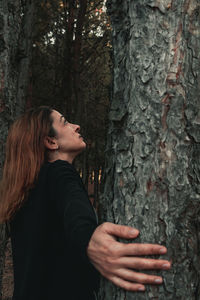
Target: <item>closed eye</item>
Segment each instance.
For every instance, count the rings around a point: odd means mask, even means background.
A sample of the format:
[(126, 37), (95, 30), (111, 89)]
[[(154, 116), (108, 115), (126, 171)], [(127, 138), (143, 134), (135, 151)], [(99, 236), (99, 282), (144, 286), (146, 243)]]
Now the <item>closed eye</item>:
[(61, 123), (62, 121), (65, 126), (68, 122), (64, 116), (61, 116), (60, 119)]

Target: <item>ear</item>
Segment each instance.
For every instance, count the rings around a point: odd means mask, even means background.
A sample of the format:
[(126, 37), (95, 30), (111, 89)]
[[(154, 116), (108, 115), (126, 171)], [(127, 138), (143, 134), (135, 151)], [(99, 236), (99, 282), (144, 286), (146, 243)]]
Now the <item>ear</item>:
[(48, 136), (47, 135), (44, 139), (44, 144), (47, 149), (52, 150), (56, 150), (58, 149), (58, 145), (56, 139)]

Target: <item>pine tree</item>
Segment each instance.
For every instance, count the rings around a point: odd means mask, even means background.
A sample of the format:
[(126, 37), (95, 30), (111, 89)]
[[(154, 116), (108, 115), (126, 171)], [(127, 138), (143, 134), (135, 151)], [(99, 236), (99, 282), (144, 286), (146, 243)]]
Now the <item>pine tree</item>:
[(200, 5), (198, 1), (179, 0), (149, 1), (145, 0), (129, 1), (108, 0), (107, 4), (111, 20), (114, 54), (114, 72), (113, 89), (107, 147), (106, 179), (103, 206), (105, 213), (105, 219), (115, 223), (124, 224), (136, 227), (140, 230), (139, 242), (160, 243), (167, 246), (168, 250), (167, 258), (173, 262), (171, 271), (160, 272), (164, 278), (163, 286), (148, 286), (146, 293), (132, 293), (123, 291), (103, 280), (101, 285), (100, 298), (105, 300), (120, 299), (167, 299), (196, 300), (200, 298), (199, 280), (200, 276), (200, 254), (199, 249), (200, 233), (200, 184), (200, 114), (199, 109), (200, 79), (200, 25), (199, 21)]

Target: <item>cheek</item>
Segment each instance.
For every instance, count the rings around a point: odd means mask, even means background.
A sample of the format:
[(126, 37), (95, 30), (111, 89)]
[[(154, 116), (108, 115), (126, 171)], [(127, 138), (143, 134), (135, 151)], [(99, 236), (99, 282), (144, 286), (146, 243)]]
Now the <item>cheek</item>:
[(74, 150), (81, 147), (82, 148), (86, 147), (86, 146), (85, 142), (81, 139), (77, 138), (77, 136), (76, 135), (68, 134), (70, 135), (64, 134), (61, 137), (60, 135), (59, 143), (60, 147), (66, 150), (71, 150), (75, 149)]

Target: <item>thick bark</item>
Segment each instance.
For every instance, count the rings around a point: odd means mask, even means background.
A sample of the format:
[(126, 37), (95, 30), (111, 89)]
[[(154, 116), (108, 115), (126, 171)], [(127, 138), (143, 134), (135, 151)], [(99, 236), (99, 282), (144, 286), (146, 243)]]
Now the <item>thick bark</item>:
[[(25, 97), (27, 90), (30, 56), (32, 46), (31, 37), (33, 17), (33, 1), (24, 1), (22, 6), (22, 1), (3, 0), (0, 4), (0, 29), (1, 33), (0, 48), (0, 59), (1, 63), (0, 68), (0, 170), (2, 170), (5, 152), (4, 151), (4, 147), (8, 129), (13, 120), (25, 109)], [(5, 225), (0, 225), (0, 297), (1, 299), (2, 285), (2, 278), (6, 244), (8, 236)]]
[(157, 1), (151, 0), (127, 1), (111, 0), (107, 2), (113, 28), (114, 70), (113, 91), (107, 147), (107, 156), (104, 207), (106, 211), (105, 218), (112, 222), (134, 226), (140, 230), (140, 238), (136, 241), (160, 243), (168, 247), (168, 259), (172, 260), (173, 266), (170, 271), (160, 272), (164, 277), (164, 284), (160, 287), (147, 287), (146, 293), (130, 293), (116, 288), (106, 281), (102, 281), (100, 295), (100, 299), (109, 300), (116, 299), (200, 299), (200, 253), (199, 249), (200, 233), (200, 219), (199, 215), (200, 207), (200, 122), (199, 103), (200, 85), (200, 25), (199, 21), (200, 5), (196, 0), (182, 0), (178, 1), (166, 0)]

